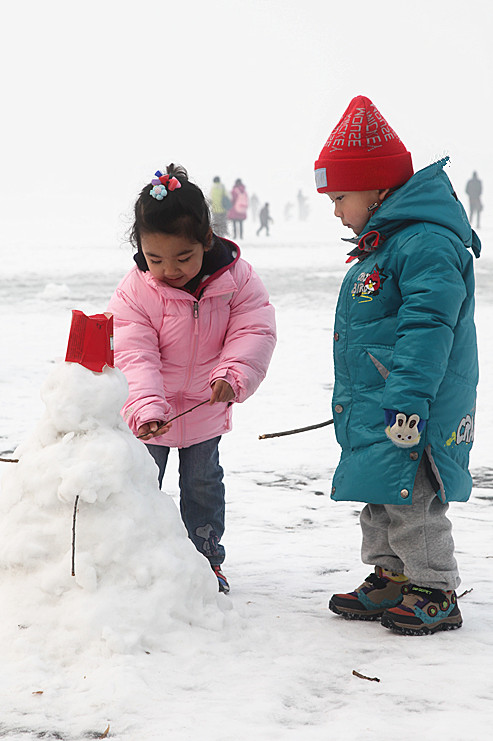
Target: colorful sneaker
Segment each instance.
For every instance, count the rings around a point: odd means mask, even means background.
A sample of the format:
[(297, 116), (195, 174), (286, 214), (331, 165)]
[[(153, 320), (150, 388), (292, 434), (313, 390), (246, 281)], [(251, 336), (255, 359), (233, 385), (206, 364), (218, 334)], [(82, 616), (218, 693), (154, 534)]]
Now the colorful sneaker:
[(221, 565), (211, 565), (212, 569), (214, 572), (218, 580), (219, 592), (225, 593), (225, 594), (229, 593), (230, 589), (228, 582), (221, 570)]
[(348, 619), (369, 620), (378, 620), (386, 610), (399, 604), (402, 600), (402, 589), (409, 582), (405, 574), (398, 574), (376, 566), (375, 572), (369, 575), (361, 586), (351, 593), (333, 595), (329, 602), (329, 610)]
[(385, 627), (405, 635), (422, 635), (431, 634), (439, 631), (456, 629), (462, 627), (462, 617), (457, 602), (457, 597), (455, 591), (446, 591), (407, 584), (404, 588), (404, 596), (401, 604), (387, 610), (382, 617), (381, 623)]

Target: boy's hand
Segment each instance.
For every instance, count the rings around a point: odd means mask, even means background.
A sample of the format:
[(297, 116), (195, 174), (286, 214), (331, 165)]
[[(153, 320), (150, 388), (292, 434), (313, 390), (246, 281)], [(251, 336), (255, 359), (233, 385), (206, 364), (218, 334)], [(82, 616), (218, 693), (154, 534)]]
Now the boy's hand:
[(212, 385), (212, 392), (209, 404), (213, 404), (219, 402), (230, 402), (234, 400), (234, 392), (232, 388), (229, 383), (221, 379), (215, 380)]
[(426, 422), (420, 419), (419, 415), (415, 414), (407, 415), (401, 412), (385, 409), (385, 415), (386, 427), (385, 431), (387, 436), (396, 446), (404, 448), (412, 447), (418, 445), (420, 441), (421, 434)]
[(148, 440), (154, 437), (162, 435), (168, 432), (172, 426), (171, 423), (166, 424), (165, 422), (161, 421), (152, 421), (142, 425), (138, 428), (137, 435), (138, 439)]

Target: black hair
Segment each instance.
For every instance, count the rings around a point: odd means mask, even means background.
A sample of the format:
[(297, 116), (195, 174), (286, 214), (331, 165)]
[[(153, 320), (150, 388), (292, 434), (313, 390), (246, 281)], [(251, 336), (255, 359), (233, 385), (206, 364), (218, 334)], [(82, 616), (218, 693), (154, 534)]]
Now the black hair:
[(211, 216), (206, 200), (200, 188), (189, 181), (187, 171), (182, 166), (171, 163), (166, 169), (166, 174), (176, 178), (180, 183), (181, 187), (171, 191), (160, 201), (150, 195), (153, 186), (150, 182), (142, 190), (135, 204), (134, 211), (134, 222), (129, 235), (129, 241), (141, 254), (142, 250), (141, 238), (144, 233), (159, 233), (183, 236), (193, 242), (197, 242), (209, 247), (211, 230)]

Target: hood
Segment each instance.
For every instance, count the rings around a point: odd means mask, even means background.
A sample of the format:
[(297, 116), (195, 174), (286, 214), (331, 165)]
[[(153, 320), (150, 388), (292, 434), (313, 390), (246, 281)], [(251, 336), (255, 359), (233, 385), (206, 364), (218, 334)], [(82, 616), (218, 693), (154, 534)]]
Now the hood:
[(389, 196), (371, 217), (362, 231), (361, 236), (370, 231), (377, 231), (384, 237), (388, 237), (403, 227), (403, 223), (425, 222), (441, 226), (453, 232), (467, 247), (471, 248), (476, 257), (480, 255), (481, 244), (477, 235), (472, 229), (463, 206), (458, 199), (451, 183), (443, 169), (448, 161), (447, 157), (415, 173), (402, 187)]

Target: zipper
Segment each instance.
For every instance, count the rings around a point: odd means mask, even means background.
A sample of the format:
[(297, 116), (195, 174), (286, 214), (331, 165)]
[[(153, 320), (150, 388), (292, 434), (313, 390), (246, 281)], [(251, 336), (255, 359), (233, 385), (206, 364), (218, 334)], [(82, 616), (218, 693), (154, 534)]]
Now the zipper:
[(199, 308), (199, 304), (196, 300), (193, 305), (193, 309), (194, 323), (194, 334), (197, 335), (198, 333), (198, 328)]
[[(188, 389), (192, 378), (198, 349), (199, 319), (199, 302), (194, 300), (192, 308), (194, 323), (194, 330), (189, 365), (186, 377), (179, 395), (181, 405), (183, 402), (183, 397)], [(186, 424), (186, 420), (182, 418), (178, 419), (179, 436), (179, 445), (183, 443)]]

